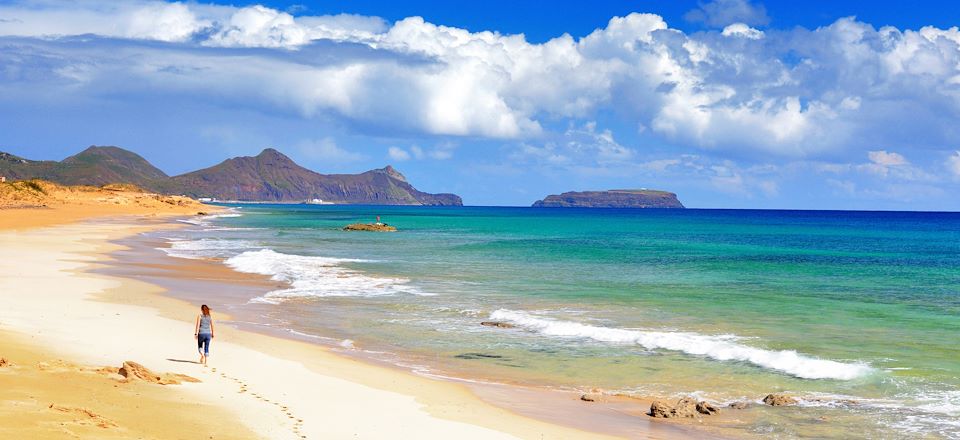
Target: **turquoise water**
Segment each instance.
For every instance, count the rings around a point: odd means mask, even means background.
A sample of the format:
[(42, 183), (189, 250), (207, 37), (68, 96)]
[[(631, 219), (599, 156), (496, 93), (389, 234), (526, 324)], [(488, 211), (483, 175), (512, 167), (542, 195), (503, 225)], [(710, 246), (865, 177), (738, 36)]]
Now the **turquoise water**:
[[(658, 396), (694, 394), (713, 401), (758, 400), (769, 392), (786, 391), (802, 398), (801, 409), (760, 409), (756, 420), (731, 428), (744, 435), (771, 435), (785, 437), (960, 438), (960, 213), (916, 213), (707, 210), (627, 210), (246, 205), (235, 216), (194, 220), (194, 228), (163, 235), (172, 240), (171, 255), (188, 258), (216, 257), (238, 270), (266, 274), (292, 285), (229, 307), (268, 324), (442, 374), (578, 389), (601, 387), (611, 391)], [(345, 232), (339, 228), (351, 222), (372, 222), (376, 215), (401, 230), (396, 233)], [(494, 319), (515, 326), (505, 329), (478, 325)], [(820, 417), (830, 417), (829, 429), (815, 426)]]

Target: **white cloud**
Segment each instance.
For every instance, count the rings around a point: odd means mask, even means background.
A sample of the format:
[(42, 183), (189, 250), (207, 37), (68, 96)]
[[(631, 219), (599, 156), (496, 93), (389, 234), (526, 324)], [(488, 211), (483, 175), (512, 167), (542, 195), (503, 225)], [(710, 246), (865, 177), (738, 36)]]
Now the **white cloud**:
[(454, 151), (457, 147), (455, 143), (445, 142), (437, 145), (427, 154), (430, 157), (437, 160), (447, 160), (452, 159), (454, 155)]
[(867, 151), (868, 161), (863, 163), (848, 163), (844, 164), (832, 163), (807, 163), (806, 165), (818, 172), (840, 176), (858, 173), (882, 180), (889, 179), (904, 182), (935, 182), (939, 180), (935, 175), (912, 163), (899, 153), (883, 150)]
[(388, 155), (392, 160), (401, 161), (406, 161), (411, 159), (410, 153), (403, 149), (398, 147), (392, 146), (388, 148)]
[(367, 157), (360, 153), (347, 150), (338, 146), (333, 138), (328, 137), (317, 140), (313, 140), (303, 141), (297, 144), (297, 149), (306, 157), (326, 163), (343, 163), (359, 161)]
[(455, 144), (444, 142), (436, 146), (428, 151), (417, 145), (413, 145), (406, 149), (393, 146), (388, 148), (388, 156), (392, 159), (399, 161), (432, 159), (439, 160), (447, 160), (453, 158), (453, 152), (456, 147)]
[(741, 22), (753, 25), (765, 25), (770, 22), (763, 4), (754, 4), (747, 0), (713, 0), (703, 3), (699, 3), (699, 7), (687, 12), (684, 16), (686, 20), (694, 22), (701, 22), (714, 27), (721, 27), (732, 23)]
[[(552, 127), (577, 126), (611, 112), (669, 144), (715, 151), (736, 150), (771, 156), (810, 158), (828, 153), (861, 152), (878, 143), (904, 149), (919, 139), (926, 145), (955, 145), (960, 139), (955, 122), (960, 115), (960, 32), (956, 28), (908, 30), (886, 27), (878, 29), (849, 17), (813, 30), (756, 30), (768, 20), (762, 6), (741, 0), (721, 0), (700, 5), (696, 19), (725, 29), (689, 34), (670, 28), (660, 15), (636, 13), (612, 18), (605, 27), (577, 40), (566, 34), (540, 44), (530, 44), (523, 36), (474, 31), (429, 23), (415, 16), (388, 25), (380, 18), (349, 15), (297, 16), (262, 6), (240, 7), (146, 1), (114, 2), (14, 2), (0, 6), (0, 35), (25, 37), (0, 46), (0, 92), (33, 91), (37, 94), (104, 99), (121, 94), (194, 96), (208, 104), (343, 121), (363, 131), (424, 135), (519, 139), (539, 149), (565, 133), (551, 133)], [(630, 151), (613, 141), (617, 133), (580, 133), (580, 145), (555, 145), (548, 156), (572, 157), (567, 149), (593, 146), (597, 158), (613, 162), (629, 159)], [(447, 150), (420, 151), (420, 157), (449, 158)], [(104, 42), (94, 37), (68, 38), (91, 33), (116, 39)], [(157, 40), (172, 44), (146, 44), (141, 40)]]
[(906, 158), (900, 154), (883, 150), (869, 151), (868, 156), (869, 162), (856, 166), (858, 170), (874, 174), (883, 178), (892, 177), (904, 180), (919, 180), (931, 177), (921, 170), (912, 166)]
[(946, 165), (949, 172), (953, 174), (954, 177), (960, 178), (960, 151), (955, 151), (954, 154), (950, 155), (947, 160)]
[(421, 159), (425, 156), (424, 152), (422, 148), (416, 145), (414, 145), (410, 147), (410, 152), (412, 153), (413, 157), (417, 159)]
[(726, 37), (740, 37), (757, 40), (764, 37), (764, 32), (749, 26), (743, 23), (735, 23), (725, 27), (720, 34)]
[(883, 166), (896, 166), (909, 164), (909, 162), (900, 154), (893, 152), (888, 152), (884, 150), (877, 151), (872, 151), (868, 152), (868, 159), (875, 164)]

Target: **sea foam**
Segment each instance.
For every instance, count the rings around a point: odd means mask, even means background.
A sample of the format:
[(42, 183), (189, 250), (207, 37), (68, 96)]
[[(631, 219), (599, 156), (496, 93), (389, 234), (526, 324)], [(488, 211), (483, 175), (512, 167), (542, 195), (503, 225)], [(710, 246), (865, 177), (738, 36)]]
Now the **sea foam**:
[(374, 296), (398, 294), (425, 295), (420, 290), (409, 284), (409, 280), (402, 278), (376, 277), (342, 266), (343, 263), (368, 261), (362, 260), (286, 254), (267, 249), (247, 251), (226, 260), (225, 264), (238, 271), (272, 276), (273, 280), (280, 281), (290, 284), (290, 288), (270, 292), (254, 300), (256, 302), (277, 303), (285, 299), (340, 296)]
[(827, 379), (850, 380), (867, 374), (873, 370), (866, 365), (819, 359), (802, 355), (792, 350), (768, 350), (752, 347), (736, 342), (736, 336), (711, 336), (688, 332), (651, 331), (594, 326), (570, 321), (564, 321), (533, 315), (526, 312), (501, 309), (491, 313), (490, 319), (509, 322), (523, 328), (548, 336), (588, 339), (608, 343), (624, 343), (637, 344), (652, 350), (658, 349), (676, 351), (723, 361), (741, 361), (806, 379)]
[(234, 218), (243, 216), (243, 214), (236, 212), (236, 208), (231, 208), (227, 213), (212, 214), (197, 216), (187, 219), (180, 219), (179, 222), (200, 226), (208, 226), (210, 221), (219, 218)]
[(169, 239), (170, 248), (159, 248), (169, 255), (174, 257), (190, 259), (225, 258), (235, 255), (243, 250), (259, 247), (255, 242), (244, 240), (203, 239), (193, 240)]

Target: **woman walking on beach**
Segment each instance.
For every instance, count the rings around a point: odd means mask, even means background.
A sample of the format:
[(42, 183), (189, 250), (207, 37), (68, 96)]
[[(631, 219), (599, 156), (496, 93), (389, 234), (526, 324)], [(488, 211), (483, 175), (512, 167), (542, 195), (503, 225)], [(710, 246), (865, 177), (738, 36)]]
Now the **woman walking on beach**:
[(197, 316), (195, 327), (195, 338), (198, 342), (198, 350), (200, 354), (200, 363), (206, 366), (209, 353), (209, 347), (211, 340), (214, 336), (214, 326), (209, 307), (205, 304), (201, 306), (201, 314)]

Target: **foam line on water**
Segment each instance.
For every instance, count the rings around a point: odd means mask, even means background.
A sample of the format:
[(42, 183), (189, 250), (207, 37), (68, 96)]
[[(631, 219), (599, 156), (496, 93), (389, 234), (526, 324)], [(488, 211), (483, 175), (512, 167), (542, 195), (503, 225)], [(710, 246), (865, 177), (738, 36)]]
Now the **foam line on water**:
[(235, 255), (243, 250), (254, 248), (258, 247), (256, 243), (245, 240), (235, 240), (213, 239), (204, 238), (195, 240), (167, 239), (171, 247), (165, 248), (158, 248), (167, 254), (174, 257), (190, 259), (225, 258)]
[(179, 222), (200, 226), (208, 226), (210, 225), (209, 221), (219, 218), (233, 218), (242, 216), (244, 215), (231, 208), (227, 213), (209, 214), (200, 216), (196, 216), (188, 219), (178, 219)]
[(824, 379), (851, 380), (868, 374), (873, 370), (866, 365), (825, 360), (802, 355), (792, 350), (768, 350), (752, 347), (736, 342), (733, 336), (711, 336), (688, 332), (649, 331), (595, 326), (569, 321), (564, 321), (538, 316), (522, 311), (500, 309), (490, 314), (490, 319), (509, 322), (523, 328), (548, 336), (588, 339), (608, 343), (628, 343), (637, 344), (649, 349), (667, 350), (702, 356), (721, 361), (742, 361), (764, 368), (778, 371), (806, 379)]
[(238, 271), (266, 275), (277, 281), (281, 281), (289, 284), (290, 288), (273, 291), (253, 300), (253, 302), (276, 303), (289, 299), (300, 298), (342, 296), (356, 296), (361, 297), (400, 294), (427, 295), (409, 284), (409, 280), (402, 278), (376, 277), (342, 266), (345, 262), (364, 262), (369, 260), (348, 259), (284, 254), (268, 248), (252, 251), (247, 251), (226, 260), (225, 264)]

